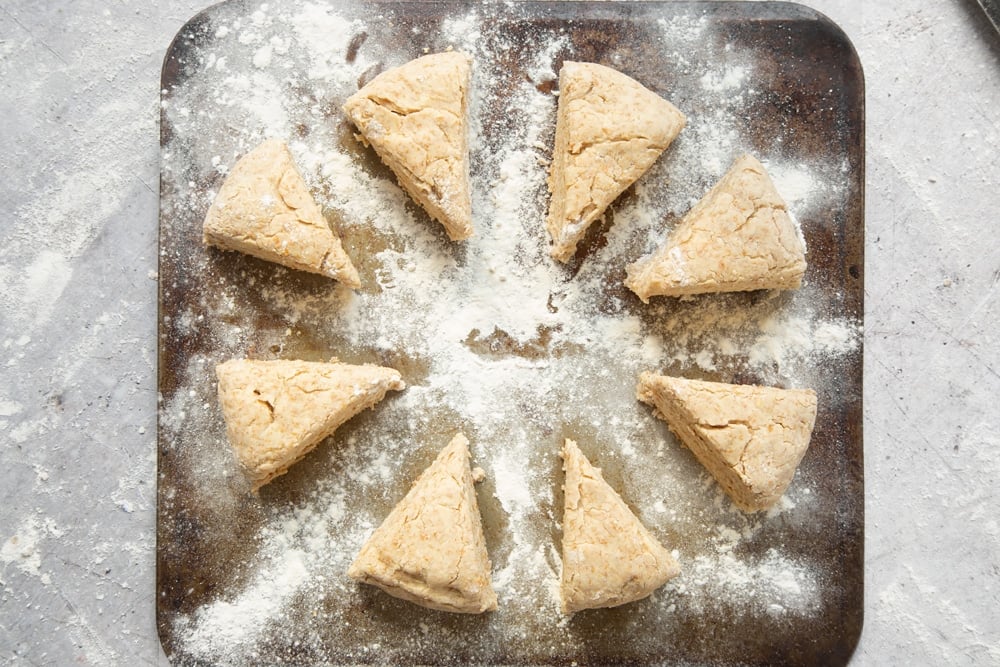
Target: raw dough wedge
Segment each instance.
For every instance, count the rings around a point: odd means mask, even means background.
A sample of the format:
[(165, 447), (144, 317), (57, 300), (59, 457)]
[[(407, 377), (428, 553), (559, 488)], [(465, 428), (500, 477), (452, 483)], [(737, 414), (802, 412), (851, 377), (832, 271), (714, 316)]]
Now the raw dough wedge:
[(565, 474), (565, 506), (563, 524), (561, 595), (563, 613), (571, 613), (586, 609), (618, 606), (647, 597), (658, 587), (679, 574), (680, 568), (675, 559), (648, 531), (620, 497), (604, 480), (599, 469), (593, 467), (581, 452), (574, 441), (566, 439), (562, 452)]
[(491, 565), (487, 553), (469, 459), (468, 440), (459, 432), (441, 452), (436, 459), (419, 477), (409, 491), (367, 541), (348, 570), (349, 577), (361, 582), (374, 585), (391, 595), (428, 608), (449, 612), (476, 614), (497, 609), (497, 597), (491, 585)]
[(625, 74), (598, 64), (567, 61), (563, 63), (559, 77), (559, 96), (555, 140), (548, 187), (552, 196), (546, 224), (552, 243), (550, 255), (564, 264), (572, 258), (587, 229), (619, 195), (645, 172), (677, 136), (685, 124), (685, 116), (670, 103)]
[(296, 269), (319, 274), (335, 279), (352, 288), (361, 287), (359, 275), (337, 236), (332, 231), (294, 164), (287, 146), (281, 141), (272, 139), (264, 142), (237, 162), (223, 183), (204, 220), (203, 231), (204, 243), (226, 250), (235, 250)]
[(224, 362), (216, 366), (219, 399), (226, 424), (227, 435), (238, 459), (255, 490), (285, 472), (342, 424), (363, 410), (380, 402), (388, 390), (401, 390), (406, 386), (395, 369), (371, 365), (351, 365), (334, 361), (327, 363), (292, 360), (263, 361), (239, 359)]
[(659, 416), (667, 421), (670, 428), (713, 476), (738, 507), (747, 512), (766, 510), (773, 506), (786, 491), (808, 446), (816, 418), (817, 400), (815, 391), (697, 381), (645, 372), (640, 377), (637, 392), (638, 400), (655, 406)]
[(795, 289), (800, 286), (806, 267), (804, 244), (795, 224), (787, 213), (786, 206), (761, 163), (748, 154), (736, 160), (728, 172), (686, 215), (664, 245), (654, 253), (627, 267), (626, 285), (645, 302), (655, 295), (678, 296), (703, 293), (768, 289)]
[(364, 141), (372, 146), (386, 165), (394, 172), (402, 188), (435, 219), (441, 222), (451, 240), (464, 240), (473, 235), (469, 182), (467, 96), (471, 67), (470, 57), (458, 52), (447, 52), (424, 56), (382, 73), (345, 101), (343, 109), (360, 131)]

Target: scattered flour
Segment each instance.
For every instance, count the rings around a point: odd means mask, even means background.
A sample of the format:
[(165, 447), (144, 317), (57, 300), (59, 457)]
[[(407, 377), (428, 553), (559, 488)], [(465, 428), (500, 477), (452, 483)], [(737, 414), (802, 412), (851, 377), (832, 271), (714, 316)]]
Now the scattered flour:
[(728, 551), (711, 556), (696, 556), (690, 561), (688, 575), (680, 591), (681, 596), (690, 596), (693, 604), (703, 610), (711, 607), (734, 608), (743, 613), (779, 615), (788, 614), (805, 615), (820, 609), (820, 590), (812, 570), (781, 555), (778, 550), (771, 549), (760, 560), (739, 558)]
[[(23, 573), (39, 578), (43, 584), (50, 584), (49, 574), (41, 571), (42, 557), (40, 542), (47, 537), (61, 538), (64, 534), (52, 518), (30, 517), (21, 522), (16, 533), (7, 538), (0, 549), (0, 561), (4, 566), (13, 565)], [(1, 585), (4, 579), (0, 578)]]
[(701, 78), (701, 83), (702, 87), (705, 91), (718, 93), (728, 91), (739, 90), (742, 86), (749, 73), (747, 67), (742, 65), (731, 65), (720, 71), (710, 71), (705, 73)]
[(7, 539), (0, 549), (0, 560), (5, 564), (15, 564), (17, 568), (26, 573), (35, 576), (40, 576), (41, 554), (38, 549), (39, 527), (36, 521), (30, 520), (21, 525), (17, 533)]
[(306, 556), (301, 550), (290, 548), (282, 552), (280, 561), (268, 563), (271, 567), (261, 570), (257, 578), (252, 582), (232, 601), (220, 600), (199, 610), (190, 622), (192, 627), (188, 640), (193, 654), (213, 658), (213, 648), (225, 643), (231, 646), (249, 645), (256, 640), (268, 624), (280, 620), (280, 612), (276, 614), (306, 580), (308, 575), (304, 562)]

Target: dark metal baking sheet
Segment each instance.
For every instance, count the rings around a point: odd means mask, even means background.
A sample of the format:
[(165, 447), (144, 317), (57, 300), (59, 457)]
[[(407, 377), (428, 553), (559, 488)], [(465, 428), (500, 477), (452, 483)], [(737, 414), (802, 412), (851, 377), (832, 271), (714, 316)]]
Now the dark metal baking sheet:
[[(721, 607), (699, 613), (679, 611), (668, 630), (629, 607), (577, 615), (565, 630), (575, 638), (551, 648), (547, 637), (526, 636), (512, 642), (487, 619), (431, 615), (373, 595), (363, 598), (369, 606), (337, 612), (351, 624), (330, 624), (326, 614), (339, 600), (325, 599), (323, 608), (288, 618), (296, 626), (271, 630), (252, 661), (258, 664), (340, 664), (373, 663), (816, 665), (846, 664), (854, 650), (863, 622), (863, 540), (862, 351), (860, 345), (834, 367), (815, 370), (840, 390), (836, 403), (821, 411), (809, 453), (800, 472), (812, 480), (816, 508), (808, 526), (771, 525), (749, 549), (767, 550), (769, 539), (822, 570), (821, 610), (803, 617), (736, 616)], [(272, 266), (227, 255), (207, 261), (199, 232), (205, 203), (221, 177), (208, 178), (192, 147), (205, 142), (225, 142), (238, 131), (223, 117), (205, 134), (189, 137), (163, 114), (160, 142), (173, 168), (161, 174), (160, 246), (159, 383), (161, 407), (190, 391), (202, 417), (162, 413), (158, 441), (157, 619), (164, 650), (175, 664), (203, 664), (178, 637), (179, 620), (209, 602), (223, 598), (247, 581), (242, 566), (255, 554), (254, 536), (273, 505), (298, 503), (318, 477), (294, 470), (258, 497), (241, 498), (236, 481), (212, 472), (220, 460), (221, 419), (213, 410), (210, 366), (192, 369), (194, 362), (217, 361), (235, 353), (321, 359), (335, 349), (348, 361), (391, 363), (412, 379), (423, 372), (420, 361), (340, 348), (334, 335), (309, 328), (309, 321), (294, 325), (296, 337), (279, 349), (266, 334), (289, 326), (272, 306), (249, 293), (221, 322), (202, 317), (206, 292), (233, 293), (233, 275), (256, 285), (274, 280), (309, 297), (330, 288), (320, 277), (275, 275)], [(861, 65), (846, 36), (826, 18), (798, 4), (762, 2), (537, 2), (483, 5), (484, 30), (504, 33), (514, 42), (544, 31), (564, 31), (572, 45), (565, 59), (626, 62), (634, 78), (658, 83), (690, 117), (703, 112), (697, 92), (664, 55), (670, 50), (669, 38), (649, 34), (656, 21), (688, 16), (709, 23), (711, 39), (688, 54), (687, 70), (696, 72), (727, 44), (736, 52), (752, 54), (758, 94), (748, 101), (742, 126), (749, 144), (769, 151), (777, 136), (796, 157), (844, 163), (842, 196), (822, 220), (800, 219), (809, 249), (812, 292), (819, 305), (860, 323), (863, 317), (864, 92)], [(439, 30), (443, 19), (470, 6), (459, 2), (335, 2), (336, 11), (365, 23), (365, 40), (393, 42), (416, 57)], [(165, 104), (210, 72), (202, 54), (219, 38), (217, 23), (256, 11), (254, 3), (232, 1), (209, 8), (182, 28), (166, 55), (161, 86)], [(428, 457), (404, 467), (394, 485), (375, 501), (389, 508)], [(441, 639), (404, 650), (393, 643), (416, 630), (419, 622)], [(490, 546), (498, 544), (504, 521), (482, 501)], [(208, 483), (225, 485), (225, 507), (208, 507), (200, 488)], [(239, 351), (221, 339), (221, 328), (243, 330)], [(524, 54), (515, 48), (509, 54), (513, 81), (525, 65)], [(317, 475), (337, 473), (336, 462), (322, 461)], [(376, 238), (348, 237), (348, 247), (362, 247)], [(338, 124), (336, 104), (318, 112)], [(389, 176), (369, 154), (373, 171)], [(361, 424), (345, 426), (340, 435), (345, 438)], [(552, 484), (559, 484), (557, 463), (552, 466)], [(752, 382), (756, 377), (736, 374), (734, 380)], [(192, 378), (200, 378), (204, 387), (192, 389)], [(594, 250), (585, 244), (581, 262)]]
[(995, 0), (977, 0), (994, 28), (1000, 31), (1000, 4)]

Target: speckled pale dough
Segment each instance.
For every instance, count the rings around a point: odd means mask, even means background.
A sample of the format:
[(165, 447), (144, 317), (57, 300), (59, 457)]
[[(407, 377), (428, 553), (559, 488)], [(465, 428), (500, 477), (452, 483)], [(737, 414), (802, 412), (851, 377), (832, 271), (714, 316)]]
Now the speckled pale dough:
[(227, 250), (235, 250), (296, 269), (324, 275), (337, 280), (352, 288), (361, 287), (360, 279), (357, 271), (311, 195), (304, 180), (296, 168), (287, 146), (279, 140), (269, 139), (237, 161), (222, 185), (204, 220), (203, 231), (205, 243)]
[(241, 359), (227, 361), (217, 365), (218, 393), (229, 440), (244, 471), (256, 489), (282, 474), (342, 424), (363, 410), (380, 402), (388, 390), (400, 390), (406, 387), (397, 370), (371, 365), (350, 365), (333, 361), (329, 363), (288, 360), (263, 361)]
[(587, 609), (617, 606), (647, 597), (657, 588), (680, 573), (680, 567), (674, 558), (648, 531), (620, 497), (604, 480), (599, 469), (593, 467), (572, 440), (567, 439), (562, 450), (565, 474), (565, 505), (563, 523), (561, 595), (562, 612), (569, 613)]
[(358, 581), (376, 586), (393, 596), (433, 609), (450, 612), (475, 614), (497, 609), (497, 597), (491, 585), (491, 564), (487, 553), (476, 496), (467, 438), (459, 432), (416, 481), (409, 491), (367, 541), (348, 570), (348, 575)]
[(800, 286), (806, 267), (804, 244), (794, 222), (787, 213), (786, 206), (761, 163), (750, 155), (744, 155), (736, 160), (728, 172), (688, 213), (660, 249), (628, 267), (625, 284), (645, 302), (655, 295), (676, 296), (701, 293), (768, 289), (794, 289)]
[(678, 135), (686, 121), (684, 115), (670, 103), (625, 74), (598, 64), (567, 61), (563, 63), (559, 77), (559, 99), (554, 147), (548, 187), (552, 196), (546, 224), (552, 243), (550, 255), (561, 262), (568, 262), (576, 252), (577, 245), (588, 228), (622, 192), (645, 172)]
[(639, 379), (637, 398), (656, 407), (659, 416), (667, 421), (670, 428), (714, 477), (738, 507), (747, 512), (767, 510), (777, 502), (788, 487), (808, 447), (816, 417), (817, 399), (814, 391), (690, 380), (644, 372)]
[(464, 240), (473, 235), (469, 184), (467, 96), (471, 67), (470, 57), (458, 52), (446, 52), (421, 57), (382, 73), (345, 101), (343, 109), (361, 132), (363, 140), (372, 146), (384, 162), (392, 169), (404, 190), (434, 218), (443, 224), (451, 240)]

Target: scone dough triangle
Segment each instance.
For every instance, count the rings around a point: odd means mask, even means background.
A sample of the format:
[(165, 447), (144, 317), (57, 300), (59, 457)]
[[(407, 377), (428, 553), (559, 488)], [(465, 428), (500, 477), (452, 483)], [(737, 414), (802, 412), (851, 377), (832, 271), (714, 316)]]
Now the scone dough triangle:
[(565, 473), (565, 508), (563, 522), (561, 595), (563, 613), (569, 613), (592, 608), (613, 607), (644, 598), (681, 571), (674, 558), (648, 531), (620, 497), (604, 480), (599, 469), (593, 467), (581, 452), (574, 441), (566, 439), (562, 453)]
[(352, 288), (360, 287), (360, 279), (357, 271), (343, 248), (341, 241), (332, 231), (294, 164), (287, 145), (271, 138), (238, 160), (224, 181), (204, 220), (203, 231), (205, 243), (227, 250), (235, 250), (296, 269), (324, 275), (337, 280)]
[(424, 472), (363, 546), (347, 573), (353, 579), (376, 586), (393, 596), (436, 610), (474, 614), (497, 609), (497, 597), (491, 585), (491, 565), (487, 553), (469, 459), (468, 440), (459, 432)]
[(229, 440), (244, 471), (256, 489), (282, 474), (351, 417), (381, 401), (388, 390), (401, 390), (406, 386), (396, 370), (380, 366), (283, 360), (265, 361), (238, 359), (216, 365), (219, 398)]
[(748, 512), (766, 510), (773, 506), (786, 491), (808, 446), (816, 417), (817, 399), (814, 391), (690, 380), (645, 372), (640, 376), (637, 393), (638, 399), (654, 406), (672, 430), (719, 483), (737, 506)]
[(701, 293), (771, 289), (794, 289), (800, 286), (806, 267), (804, 243), (785, 205), (762, 164), (750, 155), (744, 155), (736, 160), (728, 172), (686, 215), (664, 245), (651, 255), (641, 259), (628, 267), (625, 284), (645, 302), (655, 295), (678, 296)]
[(363, 138), (393, 171), (403, 189), (435, 219), (442, 223), (452, 241), (467, 239), (473, 234), (469, 185), (467, 95), (471, 68), (469, 56), (458, 52), (447, 52), (424, 56), (382, 73), (345, 101), (343, 109), (360, 131)]
[(552, 196), (546, 224), (552, 243), (550, 254), (560, 262), (569, 262), (587, 229), (619, 195), (645, 172), (678, 135), (686, 121), (684, 115), (670, 103), (625, 74), (598, 64), (567, 61), (563, 63), (559, 77), (559, 96), (555, 141), (548, 186)]

